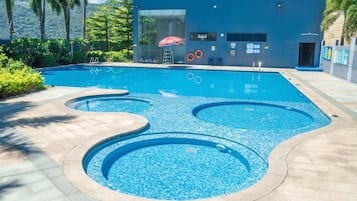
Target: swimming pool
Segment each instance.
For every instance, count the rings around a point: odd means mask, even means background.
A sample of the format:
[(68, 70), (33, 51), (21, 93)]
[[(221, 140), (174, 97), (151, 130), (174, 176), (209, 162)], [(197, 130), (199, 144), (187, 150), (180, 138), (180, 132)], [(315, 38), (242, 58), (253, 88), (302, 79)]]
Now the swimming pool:
[(70, 108), (83, 111), (94, 112), (120, 112), (135, 113), (139, 113), (150, 109), (152, 105), (151, 105), (150, 101), (140, 99), (131, 97), (131, 98), (126, 97), (122, 95), (117, 95), (113, 94), (111, 95), (100, 95), (85, 97), (78, 98), (71, 100), (67, 101), (66, 106)]
[[(128, 136), (116, 138), (92, 148), (83, 161), (84, 170), (97, 182), (109, 188), (125, 193), (150, 198), (170, 200), (182, 200), (212, 197), (232, 193), (251, 186), (263, 177), (268, 167), (267, 160), (270, 153), (275, 147), (285, 140), (297, 134), (322, 127), (329, 123), (329, 119), (313, 104), (281, 75), (276, 73), (190, 70), (180, 69), (163, 69), (69, 66), (70, 67), (45, 69), (42, 72), (46, 80), (46, 84), (53, 85), (85, 87), (96, 87), (114, 89), (126, 89), (131, 93), (121, 98), (149, 101), (150, 109), (139, 110), (134, 112), (147, 118), (150, 125), (147, 130)], [(158, 158), (168, 158), (181, 157), (180, 167), (185, 167), (188, 163), (183, 156), (192, 157), (203, 153), (202, 158), (217, 158), (216, 162), (204, 168), (208, 171), (200, 171), (212, 176), (207, 180), (197, 180), (205, 176), (200, 175), (195, 179), (187, 179), (194, 167), (187, 167), (188, 174), (181, 174), (182, 170), (177, 172), (171, 171), (158, 177), (151, 176), (157, 174)], [(222, 160), (231, 161), (241, 171), (243, 176), (233, 181), (227, 178), (236, 178), (233, 173), (214, 177), (224, 169), (228, 170), (229, 166), (220, 166)], [(133, 162), (145, 160), (131, 160), (142, 156), (143, 152), (151, 153), (152, 158), (148, 155), (144, 157), (155, 164), (148, 166), (148, 162), (140, 164)], [(129, 170), (132, 165), (140, 168), (127, 175), (118, 174), (111, 173)], [(221, 188), (213, 190), (209, 183), (221, 178)], [(145, 170), (148, 175), (141, 177), (140, 181), (136, 180), (139, 169)], [(177, 165), (177, 160), (167, 162), (162, 168)], [(177, 189), (176, 181), (186, 181), (181, 186), (187, 187)], [(195, 166), (209, 163), (197, 159)], [(175, 186), (175, 190), (167, 188), (163, 189), (159, 185), (168, 186)], [(173, 174), (175, 179), (169, 179), (169, 173)], [(162, 181), (169, 181), (174, 182), (163, 185)], [(162, 153), (176, 153), (172, 155), (166, 155)], [(192, 192), (195, 189), (202, 189), (198, 192)], [(156, 182), (159, 186), (152, 188)], [(214, 167), (221, 167), (217, 171)], [(160, 168), (159, 173), (164, 172)], [(181, 192), (190, 192), (186, 194)]]

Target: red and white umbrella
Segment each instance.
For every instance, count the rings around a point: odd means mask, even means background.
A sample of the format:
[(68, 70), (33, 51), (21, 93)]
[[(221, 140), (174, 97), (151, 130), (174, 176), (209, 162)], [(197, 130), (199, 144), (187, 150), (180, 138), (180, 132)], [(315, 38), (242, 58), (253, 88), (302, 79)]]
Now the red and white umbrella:
[(186, 40), (185, 39), (175, 36), (169, 36), (167, 37), (166, 37), (159, 41), (158, 46), (161, 47), (171, 45), (177, 45), (182, 43)]

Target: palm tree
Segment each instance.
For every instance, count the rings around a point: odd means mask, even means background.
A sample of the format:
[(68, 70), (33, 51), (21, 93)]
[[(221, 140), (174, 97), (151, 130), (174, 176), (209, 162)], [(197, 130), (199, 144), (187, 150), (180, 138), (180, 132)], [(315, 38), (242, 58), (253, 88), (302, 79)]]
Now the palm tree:
[(64, 16), (65, 26), (66, 34), (66, 38), (69, 42), (70, 40), (70, 10), (74, 8), (75, 5), (80, 6), (80, 0), (55, 0), (50, 2), (50, 5), (53, 10), (57, 11), (58, 16), (59, 15), (62, 9)]
[(13, 18), (13, 0), (5, 0), (7, 13), (8, 21), (9, 30), (10, 36), (10, 40), (14, 39), (13, 38), (14, 33), (15, 33), (14, 29)]
[(357, 35), (357, 0), (326, 0), (326, 7), (323, 14), (323, 18), (320, 27), (322, 31), (326, 31), (337, 19), (340, 15), (344, 15), (344, 22), (342, 35), (342, 39), (345, 38), (349, 41), (356, 33)]
[(41, 40), (45, 40), (46, 39), (45, 28), (45, 14), (46, 8), (45, 10), (46, 5), (46, 1), (44, 0), (30, 0), (29, 4), (32, 9), (36, 15), (37, 16), (39, 17), (40, 27)]
[(86, 20), (88, 0), (83, 0), (83, 17), (82, 32), (82, 36), (85, 40), (86, 36), (86, 30), (85, 32), (86, 28)]

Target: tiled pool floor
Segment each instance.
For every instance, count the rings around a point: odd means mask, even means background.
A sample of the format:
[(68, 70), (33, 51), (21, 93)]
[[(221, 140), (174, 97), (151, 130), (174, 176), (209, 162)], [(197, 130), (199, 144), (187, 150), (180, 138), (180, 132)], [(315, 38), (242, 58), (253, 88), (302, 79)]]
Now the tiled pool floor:
[[(88, 148), (99, 140), (117, 133), (127, 132), (133, 129), (138, 129), (146, 125), (147, 120), (139, 116), (122, 113), (88, 113), (69, 109), (64, 106), (64, 102), (72, 98), (83, 95), (93, 95), (107, 90), (88, 88), (53, 87), (43, 91), (0, 101), (0, 200), (8, 201), (27, 200), (45, 201), (62, 200), (84, 201), (95, 200), (145, 200), (137, 197), (123, 195), (108, 190), (96, 184), (84, 174), (81, 168), (81, 158)], [(258, 200), (291, 200), (295, 201), (308, 200), (357, 200), (357, 143), (357, 85), (331, 76), (322, 72), (304, 72), (291, 69), (270, 69), (264, 68), (263, 71), (279, 71), (304, 93), (332, 119), (332, 123), (326, 127), (297, 136), (283, 143), (273, 151), (269, 159), (269, 169), (267, 174), (262, 180), (252, 187), (240, 192), (206, 200), (217, 201)], [(251, 70), (251, 68), (219, 67), (228, 69)], [(123, 91), (109, 91), (113, 93), (120, 93)]]

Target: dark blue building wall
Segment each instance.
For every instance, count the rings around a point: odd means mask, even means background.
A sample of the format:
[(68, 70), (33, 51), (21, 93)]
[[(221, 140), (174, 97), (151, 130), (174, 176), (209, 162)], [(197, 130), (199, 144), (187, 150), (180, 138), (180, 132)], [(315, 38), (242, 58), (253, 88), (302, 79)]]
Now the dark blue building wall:
[[(243, 1), (231, 0), (219, 0), (221, 1), (210, 0), (134, 0), (134, 16), (137, 16), (137, 10), (158, 9), (186, 9), (186, 52), (193, 52), (200, 48), (204, 53), (203, 58), (194, 60), (193, 64), (207, 64), (209, 57), (222, 57), (224, 65), (234, 65), (251, 66), (253, 62), (261, 61), (263, 66), (280, 67), (292, 67), (299, 64), (299, 57), (300, 43), (315, 43), (315, 47), (313, 65), (318, 67), (320, 47), (322, 36), (319, 28), (325, 4), (325, 0), (292, 0), (288, 1), (284, 0), (280, 1), (264, 0), (247, 0)], [(261, 50), (259, 54), (247, 54), (246, 49), (247, 41), (242, 42), (236, 41), (227, 41), (226, 37), (228, 32), (239, 33), (267, 33), (267, 42), (258, 42), (261, 46)], [(189, 41), (189, 32), (217, 32), (217, 41)], [(137, 32), (137, 19), (134, 19), (134, 44), (138, 43)], [(234, 49), (237, 55), (233, 56), (229, 52)], [(232, 49), (230, 46), (232, 42), (236, 43), (236, 47)], [(216, 46), (215, 51), (210, 50), (212, 46)], [(138, 61), (135, 55), (133, 60)], [(280, 2), (281, 7), (277, 6)], [(225, 35), (222, 38), (221, 33)]]

